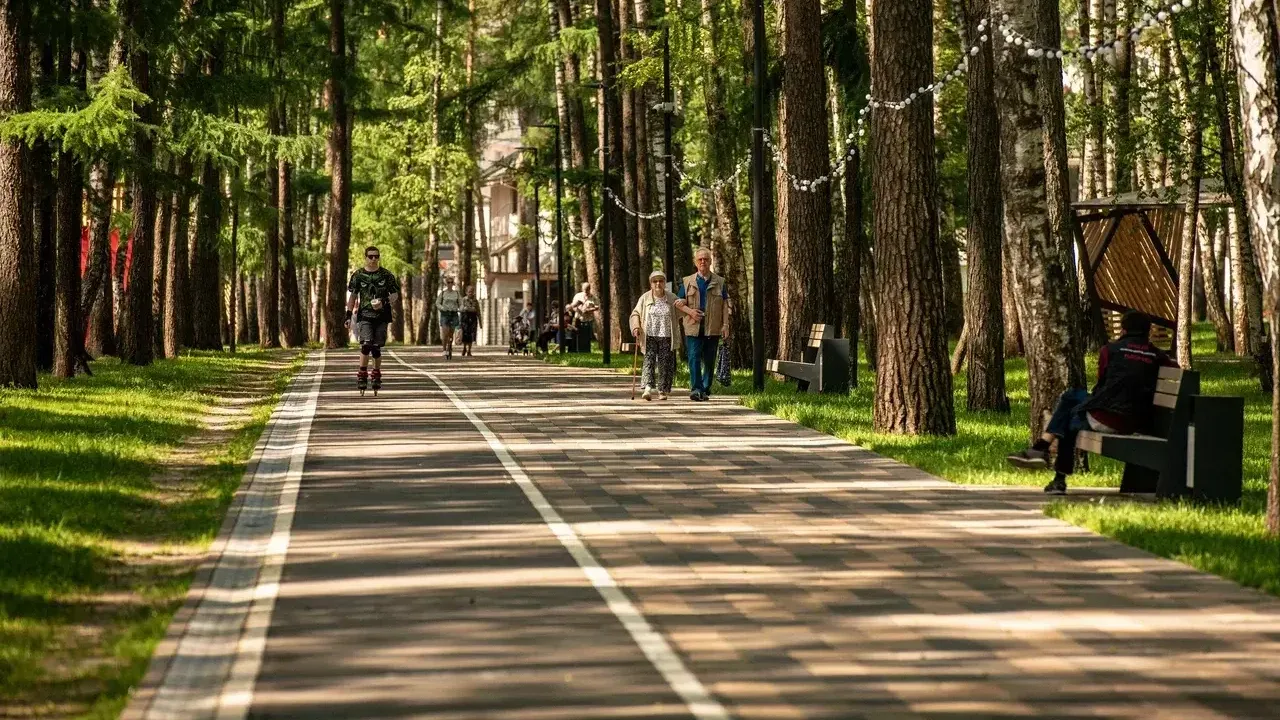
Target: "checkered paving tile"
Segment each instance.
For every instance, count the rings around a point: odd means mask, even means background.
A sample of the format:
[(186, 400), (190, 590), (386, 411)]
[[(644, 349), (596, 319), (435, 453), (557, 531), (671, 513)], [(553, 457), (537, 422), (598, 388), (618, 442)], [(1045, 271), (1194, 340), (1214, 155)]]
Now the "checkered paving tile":
[(484, 355), (448, 365), (424, 354), (406, 353), (445, 381), (508, 447), (520, 465), (704, 683), (737, 718), (1056, 717), (1197, 718), (1280, 718), (1280, 601), (1046, 517), (1026, 495), (961, 488), (828, 436), (738, 406), (729, 398), (696, 405), (677, 393), (669, 402), (630, 401), (627, 377)]

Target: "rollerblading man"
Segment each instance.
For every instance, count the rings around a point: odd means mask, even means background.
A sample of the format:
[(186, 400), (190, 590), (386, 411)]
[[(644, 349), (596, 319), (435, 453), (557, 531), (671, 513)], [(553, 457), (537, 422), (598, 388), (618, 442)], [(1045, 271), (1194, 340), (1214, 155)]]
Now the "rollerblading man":
[[(352, 275), (348, 288), (347, 319), (345, 324), (349, 329), (354, 321), (358, 341), (361, 346), (361, 360), (357, 376), (357, 387), (362, 396), (371, 384), (375, 397), (382, 384), (381, 366), (381, 348), (386, 343), (388, 326), (392, 318), (391, 306), (399, 295), (400, 287), (394, 274), (380, 266), (380, 251), (375, 245), (365, 249), (366, 264)], [(372, 358), (372, 368), (368, 367)]]

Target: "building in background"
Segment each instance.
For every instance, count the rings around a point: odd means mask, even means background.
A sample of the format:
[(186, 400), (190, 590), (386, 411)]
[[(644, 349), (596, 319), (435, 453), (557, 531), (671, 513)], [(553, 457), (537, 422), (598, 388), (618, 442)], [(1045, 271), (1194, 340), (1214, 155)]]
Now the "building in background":
[[(532, 243), (532, 228), (523, 228), (520, 216), (521, 200), (517, 170), (522, 160), (520, 129), (512, 114), (501, 126), (495, 123), (488, 128), (490, 140), (482, 151), (480, 161), (480, 192), (477, 198), (477, 222), (483, 224), (484, 233), (477, 232), (475, 258), (484, 262), (483, 272), (475, 273), (476, 295), (481, 305), (481, 329), (477, 340), (480, 345), (504, 346), (509, 344), (509, 320), (534, 298), (534, 274), (528, 250)], [(539, 258), (544, 311), (548, 307), (547, 298), (556, 296), (556, 265), (554, 227), (554, 197), (544, 197), (540, 223)]]

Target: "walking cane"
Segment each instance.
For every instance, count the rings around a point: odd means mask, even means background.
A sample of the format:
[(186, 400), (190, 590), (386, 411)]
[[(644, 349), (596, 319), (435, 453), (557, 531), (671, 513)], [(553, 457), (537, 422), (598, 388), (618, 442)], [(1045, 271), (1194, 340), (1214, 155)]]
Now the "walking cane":
[(638, 358), (638, 342), (633, 343), (633, 363), (631, 372), (632, 376), (631, 393), (631, 399), (633, 402), (635, 398), (636, 382), (636, 370)]

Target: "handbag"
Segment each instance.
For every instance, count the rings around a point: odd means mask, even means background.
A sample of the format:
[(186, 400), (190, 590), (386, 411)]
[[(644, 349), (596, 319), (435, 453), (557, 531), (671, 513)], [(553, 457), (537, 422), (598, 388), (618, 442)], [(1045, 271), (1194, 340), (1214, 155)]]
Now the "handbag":
[(718, 352), (716, 372), (716, 379), (723, 387), (729, 387), (732, 382), (728, 343), (721, 343)]

